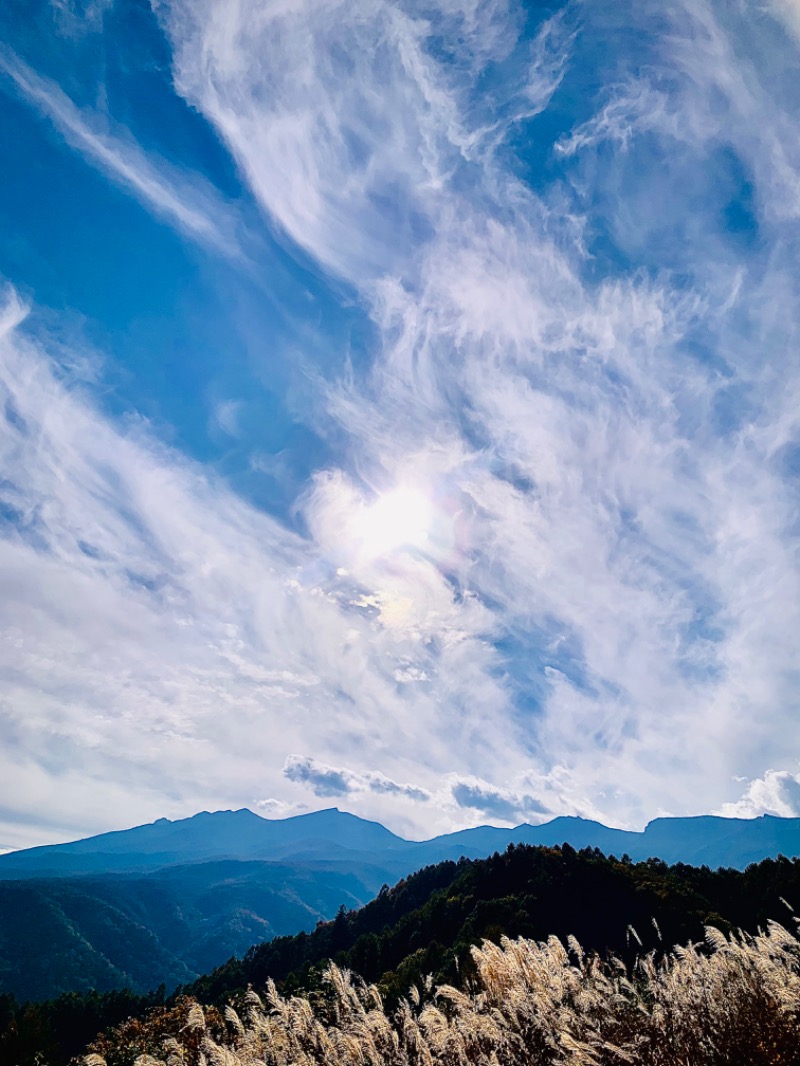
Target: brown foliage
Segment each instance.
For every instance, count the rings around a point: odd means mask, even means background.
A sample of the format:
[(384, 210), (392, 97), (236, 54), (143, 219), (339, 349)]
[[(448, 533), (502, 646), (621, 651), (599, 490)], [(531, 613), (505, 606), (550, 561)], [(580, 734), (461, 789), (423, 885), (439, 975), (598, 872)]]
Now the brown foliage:
[(727, 937), (711, 928), (705, 944), (677, 948), (658, 963), (651, 953), (629, 970), (619, 961), (586, 956), (572, 937), (566, 947), (554, 936), (544, 943), (505, 939), (473, 949), (476, 971), (472, 986), (462, 991), (449, 986), (415, 989), (394, 1015), (386, 1015), (377, 989), (330, 965), (326, 991), (313, 1002), (299, 996), (284, 998), (270, 982), (263, 1001), (251, 991), (246, 998), (241, 1017), (230, 1007), (220, 1016), (187, 999), (173, 1009), (153, 1013), (144, 1023), (127, 1022), (105, 1046), (100, 1040), (90, 1049), (96, 1056), (91, 1066), (122, 1066), (134, 1049), (137, 1066), (549, 1066), (762, 1066), (800, 1066), (800, 942), (781, 926), (771, 922), (765, 933)]

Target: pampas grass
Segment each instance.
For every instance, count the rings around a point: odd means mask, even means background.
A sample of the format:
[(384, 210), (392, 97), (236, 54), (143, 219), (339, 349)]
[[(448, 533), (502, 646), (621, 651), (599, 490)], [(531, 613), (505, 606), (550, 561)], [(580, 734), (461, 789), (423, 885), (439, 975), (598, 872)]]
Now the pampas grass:
[[(544, 942), (502, 939), (499, 945), (487, 941), (472, 950), (477, 974), (464, 990), (424, 982), (390, 1015), (384, 1009), (379, 990), (331, 964), (327, 969), (325, 988), (311, 999), (300, 996), (283, 997), (271, 981), (262, 998), (250, 991), (236, 1012), (231, 1006), (224, 1011), (224, 1030), (207, 1028), (205, 1011), (195, 1002), (184, 1004), (181, 1026), (156, 1048), (134, 1059), (136, 1066), (557, 1066), (800, 1066), (800, 941), (782, 926), (772, 923), (757, 935), (726, 935), (709, 927), (705, 943), (679, 947), (659, 960), (651, 952), (629, 969), (618, 960), (587, 956), (573, 937), (565, 945), (555, 936)], [(115, 1054), (112, 1040), (82, 1060), (87, 1066), (128, 1066)]]

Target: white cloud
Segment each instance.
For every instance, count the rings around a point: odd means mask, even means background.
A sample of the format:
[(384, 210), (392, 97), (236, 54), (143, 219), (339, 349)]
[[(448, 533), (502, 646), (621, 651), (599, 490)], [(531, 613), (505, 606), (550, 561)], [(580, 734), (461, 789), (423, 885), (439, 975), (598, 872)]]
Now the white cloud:
[[(393, 824), (414, 829), (399, 800), (411, 806), (452, 767), (449, 699), (465, 706), (468, 692), (485, 701), (472, 714), (503, 713), (502, 692), (483, 680), (492, 651), (463, 625), (458, 645), (440, 647), (353, 604), (368, 591), (329, 562), (320, 550), (237, 498), (202, 470), (159, 444), (139, 419), (116, 427), (99, 412), (87, 391), (26, 332), (24, 308), (12, 293), (5, 303), (0, 331), (0, 509), (0, 578), (4, 592), (0, 606), (0, 713), (3, 840), (15, 846), (205, 809), (258, 803), (268, 785), (276, 802), (303, 802), (281, 771), (288, 754), (313, 744), (315, 760), (350, 758), (357, 737), (361, 761), (378, 768), (355, 777), (347, 806), (371, 815), (375, 801)], [(438, 688), (397, 682), (396, 672), (408, 669), (435, 680)], [(419, 735), (426, 736), (424, 765), (419, 765)]]
[(114, 0), (50, 0), (50, 5), (61, 33), (65, 36), (79, 38), (102, 30), (105, 17), (114, 5)]
[(800, 43), (800, 2), (797, 0), (771, 0), (769, 7), (785, 25)]
[(448, 786), (451, 800), (459, 808), (465, 808), (480, 812), (494, 822), (515, 825), (523, 823), (538, 824), (559, 816), (578, 816), (602, 821), (602, 813), (581, 791), (581, 785), (565, 767), (556, 765), (549, 773), (526, 772), (516, 775), (504, 786), (498, 786), (473, 775), (448, 775)]
[[(352, 439), (340, 469), (320, 472), (305, 504), (310, 526), (322, 550), (372, 591), (358, 603), (422, 641), (464, 632), (498, 645), (487, 657), (455, 753), (502, 734), (513, 774), (567, 771), (583, 804), (619, 823), (640, 824), (655, 810), (701, 811), (730, 796), (731, 772), (755, 774), (785, 746), (800, 747), (795, 658), (789, 635), (800, 629), (795, 496), (774, 458), (798, 436), (797, 279), (787, 227), (796, 217), (800, 143), (791, 111), (790, 52), (776, 60), (771, 28), (743, 8), (730, 16), (702, 0), (669, 5), (667, 33), (650, 8), (626, 8), (637, 73), (600, 89), (594, 113), (558, 139), (563, 176), (532, 192), (509, 166), (502, 128), (488, 133), (474, 88), (491, 62), (492, 100), (519, 98), (520, 53), (511, 8), (493, 2), (433, 5), (425, 25), (402, 4), (285, 4), (275, 9), (178, 0), (162, 10), (176, 50), (176, 85), (219, 128), (269, 215), (308, 253), (358, 286), (381, 332), (382, 350), (369, 375), (330, 386), (328, 406)], [(348, 522), (373, 492), (411, 481), (435, 499), (448, 530), (440, 545), (401, 555), (383, 570), (348, 555)], [(587, 63), (604, 75), (592, 42), (623, 48), (617, 8), (590, 3), (581, 7), (582, 33), (557, 25), (576, 59), (559, 64), (542, 44), (528, 52), (527, 84), (545, 107), (564, 79)], [(751, 181), (759, 245), (735, 245), (725, 232), (723, 186), (731, 156)], [(598, 228), (620, 249), (601, 280), (594, 280), (589, 249)], [(510, 726), (470, 712), (472, 703), (490, 706), (489, 687), (517, 707)], [(429, 39), (460, 41), (457, 67), (444, 64)], [(508, 32), (479, 51), (480, 33), (505, 18)], [(507, 129), (526, 114), (521, 103), (503, 113)]]
[(239, 422), (242, 405), (240, 401), (232, 400), (224, 400), (215, 406), (213, 412), (213, 426), (228, 436), (235, 438), (240, 436)]
[[(191, 0), (156, 6), (174, 41), (176, 87), (210, 119), (240, 164), (260, 202), (287, 236), (328, 268), (354, 281), (383, 272), (388, 263), (403, 271), (413, 250), (423, 239), (451, 171), (472, 150), (474, 138), (463, 126), (458, 103), (460, 89), (469, 89), (469, 79), (448, 71), (431, 57), (426, 45), (431, 23), (422, 13), (414, 15), (402, 5), (378, 0), (299, 0), (266, 7), (257, 0), (248, 0), (236, 6)], [(459, 42), (474, 71), (507, 51), (506, 5), (447, 4), (437, 10), (443, 34)], [(551, 81), (557, 78), (558, 60), (547, 57)], [(520, 102), (520, 110), (532, 110), (531, 99)]]
[[(70, 765), (68, 817), (87, 818), (90, 784), (109, 772), (130, 784), (131, 805), (153, 815), (247, 802), (269, 790), (271, 805), (341, 794), (353, 809), (418, 833), (468, 824), (479, 810), (503, 820), (566, 812), (639, 827), (657, 811), (694, 814), (726, 804), (790, 809), (790, 779), (766, 770), (800, 747), (795, 634), (800, 631), (796, 449), (800, 448), (800, 305), (795, 251), (800, 194), (800, 141), (793, 115), (792, 46), (748, 10), (689, 0), (665, 8), (669, 33), (645, 5), (582, 4), (580, 34), (565, 15), (545, 25), (532, 46), (521, 39), (522, 10), (493, 0), (444, 0), (425, 9), (379, 0), (226, 4), (223, 0), (180, 0), (158, 8), (174, 45), (176, 86), (218, 129), (271, 221), (320, 266), (354, 285), (380, 336), (370, 371), (320, 385), (326, 415), (339, 425), (339, 460), (317, 473), (299, 502), (310, 539), (295, 537), (153, 439), (139, 422), (113, 427), (28, 338), (12, 304), (3, 348), (2, 499), (12, 518), (2, 548), (6, 739), (41, 754), (26, 780), (37, 812), (51, 801), (50, 784)], [(562, 90), (588, 93), (594, 76), (602, 85), (570, 130), (555, 132), (545, 166), (525, 184), (511, 144), (545, 135), (536, 117)], [(399, 488), (431, 507), (390, 550), (365, 550), (363, 517)], [(610, 85), (595, 42), (607, 39), (636, 74)], [(725, 228), (724, 212), (744, 199), (752, 191), (740, 233)], [(105, 816), (124, 822), (125, 799), (112, 790)], [(754, 782), (737, 802), (732, 775)], [(452, 41), (456, 63), (448, 63), (435, 41)], [(74, 135), (94, 152), (82, 117)]]
[(517, 793), (509, 789), (498, 787), (476, 779), (460, 779), (453, 782), (451, 787), (453, 798), (458, 806), (476, 810), (496, 819), (517, 824), (521, 819), (539, 821), (553, 813), (541, 805), (533, 796)]
[(296, 804), (271, 797), (260, 800), (256, 805), (258, 809), (265, 817), (275, 819), (282, 819), (304, 813), (307, 813), (308, 809), (305, 804)]
[(800, 774), (794, 774), (788, 771), (767, 770), (762, 777), (749, 782), (744, 794), (738, 801), (724, 804), (717, 813), (727, 817), (751, 818), (766, 814), (782, 817), (800, 817)]
[(57, 85), (38, 74), (6, 48), (0, 48), (0, 73), (9, 78), (26, 101), (51, 122), (64, 139), (95, 165), (132, 192), (148, 208), (192, 239), (232, 258), (243, 258), (238, 235), (239, 223), (235, 211), (204, 178), (180, 169), (144, 151), (125, 130), (114, 129), (108, 117), (79, 110)]

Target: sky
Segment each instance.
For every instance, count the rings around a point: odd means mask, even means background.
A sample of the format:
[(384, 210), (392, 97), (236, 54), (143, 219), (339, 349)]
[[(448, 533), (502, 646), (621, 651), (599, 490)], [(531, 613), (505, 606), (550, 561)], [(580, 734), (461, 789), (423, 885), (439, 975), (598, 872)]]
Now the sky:
[(55, 842), (168, 817), (246, 806), (271, 818), (337, 805), (415, 839), (476, 824), (511, 825), (573, 814), (632, 829), (662, 815), (800, 813), (800, 0), (126, 0), (5, 0), (0, 18), (0, 850)]

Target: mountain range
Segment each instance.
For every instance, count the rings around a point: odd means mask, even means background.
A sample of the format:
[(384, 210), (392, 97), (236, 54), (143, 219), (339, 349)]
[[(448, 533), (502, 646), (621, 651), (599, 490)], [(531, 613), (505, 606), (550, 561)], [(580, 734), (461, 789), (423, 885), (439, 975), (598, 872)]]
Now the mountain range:
[(418, 841), (408, 841), (379, 824), (333, 808), (283, 819), (266, 819), (245, 808), (234, 811), (202, 812), (190, 818), (173, 821), (165, 819), (126, 830), (115, 831), (64, 844), (41, 846), (0, 855), (0, 880), (73, 874), (146, 872), (180, 864), (222, 859), (305, 862), (349, 862), (381, 867), (398, 876), (434, 862), (463, 857), (481, 857), (507, 848), (508, 844), (555, 845), (567, 842), (574, 848), (597, 847), (606, 854), (629, 855), (634, 861), (655, 857), (665, 861), (741, 869), (764, 858), (782, 854), (788, 857), (800, 856), (800, 819), (765, 815), (752, 819), (735, 819), (712, 816), (655, 819), (641, 832), (616, 829), (577, 817), (559, 817), (539, 825), (523, 824), (511, 829), (482, 826)]
[(163, 982), (170, 988), (195, 978), (259, 942), (314, 928), (344, 908), (356, 908), (374, 898), (383, 884), (394, 884), (414, 871), (447, 860), (480, 858), (506, 850), (509, 844), (560, 845), (564, 843), (638, 861), (654, 857), (669, 863), (741, 868), (768, 856), (800, 856), (800, 819), (660, 818), (640, 832), (623, 831), (578, 818), (557, 818), (540, 826), (522, 825), (510, 830), (485, 826), (420, 841), (408, 841), (380, 825), (333, 808), (282, 820), (265, 819), (248, 810), (205, 812), (178, 821), (163, 820), (64, 844), (28, 849), (0, 856), (0, 992), (26, 999), (41, 999), (68, 992), (128, 987), (142, 992)]

